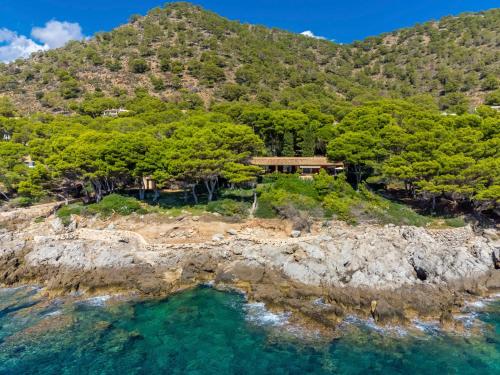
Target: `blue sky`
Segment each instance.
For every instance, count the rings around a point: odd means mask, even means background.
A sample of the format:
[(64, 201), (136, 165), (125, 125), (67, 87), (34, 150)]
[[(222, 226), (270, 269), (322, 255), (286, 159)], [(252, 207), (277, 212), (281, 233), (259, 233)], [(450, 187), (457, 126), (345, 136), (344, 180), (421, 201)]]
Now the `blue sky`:
[[(294, 32), (312, 31), (316, 35), (339, 42), (346, 43), (373, 35), (448, 15), (455, 15), (465, 11), (477, 11), (500, 7), (500, 0), (335, 0), (256, 0), (248, 1), (226, 0), (193, 0), (192, 2), (203, 6), (228, 18), (253, 23), (282, 28)], [(6, 46), (15, 47), (22, 51), (27, 51), (57, 47), (67, 39), (78, 39), (96, 32), (109, 30), (127, 21), (130, 14), (136, 13), (145, 14), (149, 8), (163, 5), (167, 1), (147, 0), (0, 0), (0, 60), (7, 60), (17, 53), (15, 49), (5, 50)], [(51, 19), (59, 22), (46, 25)]]

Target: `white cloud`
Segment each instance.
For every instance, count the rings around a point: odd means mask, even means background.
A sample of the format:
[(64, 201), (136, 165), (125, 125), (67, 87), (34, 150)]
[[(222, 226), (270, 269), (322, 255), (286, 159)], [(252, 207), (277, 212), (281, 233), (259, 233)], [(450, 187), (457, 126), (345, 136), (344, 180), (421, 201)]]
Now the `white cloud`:
[(306, 30), (301, 33), (301, 35), (305, 35), (304, 36), (313, 38), (322, 40), (326, 40), (326, 38), (322, 36), (318, 36), (314, 34), (311, 30)]
[(37, 44), (32, 40), (22, 35), (19, 35), (11, 30), (5, 29), (0, 29), (0, 62), (9, 62), (14, 60), (18, 58), (27, 58), (34, 52), (49, 49), (46, 46)]
[[(34, 52), (61, 47), (71, 40), (82, 40), (84, 37), (80, 25), (77, 23), (62, 22), (53, 20), (46, 23), (44, 27), (34, 27), (31, 32), (32, 39), (5, 28), (0, 28), (0, 62), (10, 62), (20, 58), (27, 58)], [(42, 42), (38, 44), (35, 40)]]
[(84, 37), (80, 25), (77, 23), (61, 22), (53, 20), (46, 23), (45, 27), (35, 27), (32, 29), (31, 36), (36, 39), (42, 42), (50, 48), (58, 48), (64, 46), (68, 42), (72, 40), (82, 40)]

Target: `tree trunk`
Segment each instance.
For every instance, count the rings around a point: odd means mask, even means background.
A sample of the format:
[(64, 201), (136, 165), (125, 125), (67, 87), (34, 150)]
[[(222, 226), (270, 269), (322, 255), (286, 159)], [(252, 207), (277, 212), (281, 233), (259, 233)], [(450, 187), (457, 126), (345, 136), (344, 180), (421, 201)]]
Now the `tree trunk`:
[(7, 201), (11, 200), (9, 198), (4, 192), (0, 191), (0, 195), (2, 195)]
[(354, 166), (354, 173), (356, 177), (356, 190), (359, 191), (359, 187), (361, 183), (362, 174), (362, 170), (360, 166)]
[(211, 178), (203, 180), (208, 193), (208, 202), (211, 202), (213, 199), (214, 192), (216, 188), (218, 180), (217, 177), (213, 177)]
[(160, 196), (159, 190), (158, 189), (154, 189), (153, 203), (154, 202), (156, 203), (158, 200)]
[(144, 183), (143, 178), (140, 178), (140, 183), (139, 196), (139, 200), (144, 200), (145, 198), (145, 187)]
[(194, 201), (197, 206), (198, 203), (198, 198), (196, 192), (196, 184), (192, 184), (194, 185), (191, 185), (191, 190)]
[(95, 193), (96, 198), (96, 202), (100, 202), (102, 198), (102, 186), (100, 181), (98, 180), (94, 180), (96, 181), (92, 181), (92, 185)]
[(250, 212), (250, 217), (254, 217), (253, 216), (257, 208), (257, 193), (255, 190), (253, 193), (253, 201), (252, 206)]

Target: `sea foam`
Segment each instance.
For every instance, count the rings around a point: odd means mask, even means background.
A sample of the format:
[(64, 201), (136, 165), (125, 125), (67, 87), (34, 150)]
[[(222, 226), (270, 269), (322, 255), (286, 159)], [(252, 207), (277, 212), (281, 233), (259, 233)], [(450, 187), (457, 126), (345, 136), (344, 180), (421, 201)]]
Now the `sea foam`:
[(291, 314), (292, 313), (274, 313), (269, 311), (266, 307), (264, 303), (259, 303), (247, 303), (244, 307), (246, 314), (246, 320), (249, 322), (260, 325), (269, 326), (282, 326), (288, 323), (288, 320)]

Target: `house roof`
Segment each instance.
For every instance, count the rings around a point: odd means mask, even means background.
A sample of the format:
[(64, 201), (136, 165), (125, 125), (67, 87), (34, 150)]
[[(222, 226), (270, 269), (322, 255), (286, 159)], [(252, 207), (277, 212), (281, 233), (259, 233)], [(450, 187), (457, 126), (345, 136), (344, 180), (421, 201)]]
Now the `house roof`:
[(266, 166), (310, 166), (333, 167), (342, 167), (344, 163), (340, 162), (333, 162), (329, 161), (326, 157), (318, 156), (313, 157), (253, 157), (250, 161), (251, 165)]

